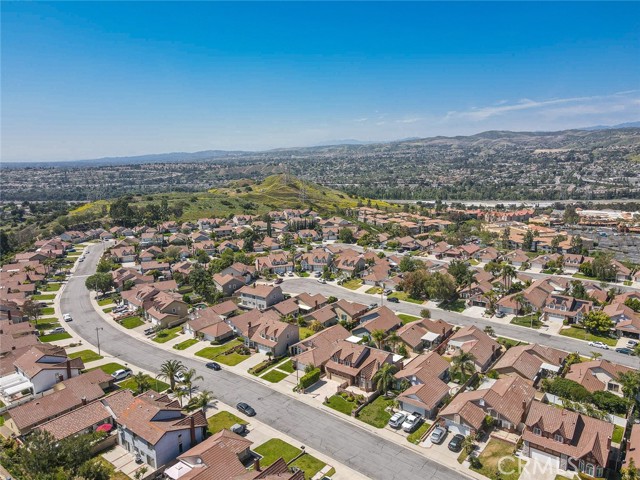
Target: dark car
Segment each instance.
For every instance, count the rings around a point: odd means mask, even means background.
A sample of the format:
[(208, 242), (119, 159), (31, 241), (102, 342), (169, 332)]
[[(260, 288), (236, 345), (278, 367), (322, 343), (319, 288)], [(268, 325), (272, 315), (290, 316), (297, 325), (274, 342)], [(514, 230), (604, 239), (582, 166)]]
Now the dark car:
[(155, 333), (156, 329), (155, 327), (150, 327), (144, 330), (144, 334), (148, 336), (149, 335), (153, 335), (151, 334)]
[(505, 317), (505, 314), (503, 312), (499, 311), (495, 313), (495, 317), (500, 318), (501, 318)]
[(282, 278), (277, 278), (276, 280), (275, 278), (274, 284), (280, 284), (284, 281), (283, 280)]
[(632, 349), (623, 347), (620, 347), (615, 349), (616, 352), (621, 353), (627, 355), (634, 355), (635, 353)]
[(395, 297), (389, 297), (391, 298), (387, 298), (387, 301), (391, 303), (399, 303), (399, 299)]
[(461, 434), (456, 434), (451, 440), (448, 445), (448, 449), (454, 452), (458, 452), (462, 449), (462, 445), (465, 437)]
[(208, 362), (207, 364), (206, 362), (206, 367), (215, 371), (217, 371), (221, 370), (221, 367), (218, 363), (214, 362)]
[(256, 411), (249, 405), (243, 402), (239, 402), (236, 407), (238, 410), (246, 415), (251, 417), (256, 415)]

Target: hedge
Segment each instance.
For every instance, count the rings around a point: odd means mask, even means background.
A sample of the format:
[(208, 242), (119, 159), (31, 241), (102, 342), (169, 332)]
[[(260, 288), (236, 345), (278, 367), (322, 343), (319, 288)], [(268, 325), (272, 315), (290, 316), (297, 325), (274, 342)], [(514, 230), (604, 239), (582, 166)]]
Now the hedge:
[(321, 372), (319, 368), (316, 368), (311, 371), (300, 378), (299, 384), (300, 388), (305, 389), (318, 382), (320, 378)]

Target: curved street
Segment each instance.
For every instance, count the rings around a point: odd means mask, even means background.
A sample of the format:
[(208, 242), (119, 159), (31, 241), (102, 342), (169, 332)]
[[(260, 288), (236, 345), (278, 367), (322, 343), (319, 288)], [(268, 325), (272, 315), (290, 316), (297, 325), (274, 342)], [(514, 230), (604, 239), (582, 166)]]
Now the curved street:
[[(217, 398), (230, 406), (245, 400), (257, 410), (259, 420), (272, 427), (325, 454), (373, 479), (455, 480), (467, 477), (462, 470), (455, 471), (396, 443), (387, 440), (327, 412), (315, 408), (252, 380), (227, 371), (211, 372), (204, 368), (204, 362), (180, 356), (181, 361), (189, 368), (196, 368), (204, 377), (202, 387), (212, 391)], [(77, 263), (76, 272), (71, 276), (60, 297), (61, 312), (72, 314), (73, 321), (66, 325), (91, 344), (96, 344), (96, 328), (103, 328), (99, 332), (101, 349), (110, 355), (151, 372), (157, 372), (164, 361), (177, 356), (152, 345), (128, 336), (106, 321), (93, 309), (88, 292), (84, 284), (86, 277), (93, 273), (104, 246), (97, 244), (91, 246), (84, 263)]]

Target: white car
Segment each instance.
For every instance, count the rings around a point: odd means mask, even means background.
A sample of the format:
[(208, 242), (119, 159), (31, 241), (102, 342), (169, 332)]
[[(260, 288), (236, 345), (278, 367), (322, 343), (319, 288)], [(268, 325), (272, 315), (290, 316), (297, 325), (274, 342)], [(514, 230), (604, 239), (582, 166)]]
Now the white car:
[(402, 428), (404, 432), (410, 433), (417, 429), (418, 426), (422, 423), (423, 419), (421, 415), (417, 413), (411, 413), (402, 424)]
[(608, 345), (607, 345), (602, 342), (596, 341), (593, 341), (589, 342), (589, 346), (590, 346), (607, 350), (609, 349)]
[(65, 313), (64, 315), (63, 313), (63, 319), (65, 322), (69, 322), (72, 321), (72, 318), (70, 314), (69, 313)]
[(388, 424), (391, 428), (398, 429), (401, 427), (404, 422), (406, 418), (406, 415), (400, 412), (397, 412), (393, 414), (393, 415), (390, 419), (388, 423)]
[(124, 380), (127, 378), (132, 375), (132, 371), (130, 369), (126, 368), (124, 369), (120, 369), (113, 372), (112, 377), (113, 377), (115, 381), (119, 381)]

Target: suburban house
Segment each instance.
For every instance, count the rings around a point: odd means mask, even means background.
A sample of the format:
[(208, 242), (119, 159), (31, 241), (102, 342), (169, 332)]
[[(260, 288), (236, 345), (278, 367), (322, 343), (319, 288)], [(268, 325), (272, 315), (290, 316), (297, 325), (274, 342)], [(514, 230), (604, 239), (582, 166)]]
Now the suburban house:
[(346, 340), (341, 340), (335, 347), (325, 365), (325, 372), (328, 378), (346, 383), (347, 386), (353, 386), (370, 393), (376, 389), (372, 378), (382, 365), (386, 363), (401, 366), (402, 357), (386, 351), (358, 344), (352, 343)]
[(153, 468), (157, 468), (168, 463), (200, 442), (206, 437), (207, 421), (202, 409), (188, 415), (182, 412), (182, 408), (177, 400), (171, 400), (167, 395), (159, 394), (153, 391), (148, 391), (132, 399), (128, 406), (120, 405), (116, 412), (118, 443), (130, 453), (139, 454), (144, 462)]
[(352, 277), (365, 268), (366, 264), (364, 259), (356, 252), (352, 250), (346, 250), (333, 261), (332, 270), (337, 273), (348, 277)]
[(300, 266), (303, 271), (307, 271), (314, 272), (318, 271), (322, 272), (325, 267), (330, 267), (332, 260), (332, 254), (329, 252), (322, 249), (315, 249), (300, 256)]
[(535, 401), (532, 404), (526, 419), (526, 428), (522, 436), (523, 444), (523, 453), (530, 458), (545, 462), (550, 462), (552, 466), (565, 470), (577, 470), (593, 477), (603, 477), (611, 455), (611, 440), (614, 428), (613, 424), (555, 406)]
[(350, 332), (341, 325), (334, 325), (310, 336), (296, 343), (289, 348), (289, 352), (292, 357), (294, 366), (297, 370), (304, 371), (309, 365), (322, 369), (331, 356), (337, 344), (351, 336)]
[(325, 327), (337, 324), (338, 322), (338, 316), (332, 304), (328, 304), (321, 308), (310, 313), (306, 315), (305, 319), (310, 322), (317, 321)]
[(165, 328), (174, 326), (182, 322), (187, 318), (189, 305), (183, 301), (181, 295), (162, 291), (154, 296), (148, 308), (145, 308), (145, 316), (153, 325)]
[(254, 285), (250, 286), (244, 286), (238, 291), (240, 300), (240, 307), (248, 309), (258, 308), (256, 309), (264, 310), (272, 306), (277, 303), (281, 302), (284, 298), (281, 288), (279, 286), (265, 285)]
[(296, 317), (300, 314), (300, 309), (298, 304), (294, 298), (288, 298), (274, 305), (271, 308), (277, 311), (281, 316), (286, 317)]
[(634, 424), (631, 429), (631, 433), (627, 442), (626, 454), (622, 466), (624, 468), (628, 468), (631, 464), (632, 460), (635, 467), (640, 475), (640, 424)]
[(506, 376), (494, 381), (487, 389), (482, 386), (477, 390), (459, 393), (440, 413), (440, 418), (450, 431), (464, 435), (475, 434), (483, 428), (487, 415), (494, 419), (494, 426), (513, 432), (522, 432), (526, 415), (535, 395), (535, 390), (528, 382), (517, 376)]
[(636, 312), (622, 302), (613, 301), (614, 302), (604, 307), (603, 312), (608, 315), (615, 324), (616, 333), (620, 336), (637, 339), (640, 338), (640, 313)]
[(453, 333), (453, 326), (443, 320), (420, 319), (402, 326), (396, 332), (403, 342), (415, 352), (420, 352), (424, 350), (429, 350), (440, 344)]
[(577, 299), (573, 297), (564, 295), (552, 294), (547, 297), (543, 311), (545, 318), (550, 321), (565, 322), (571, 324), (579, 323), (585, 315), (593, 309), (593, 301)]
[(262, 315), (258, 324), (254, 324), (250, 330), (250, 337), (245, 340), (245, 344), (261, 353), (270, 354), (274, 357), (280, 357), (286, 355), (289, 347), (299, 341), (299, 329), (297, 325), (284, 322), (271, 316), (266, 316)]
[(327, 303), (327, 298), (322, 295), (318, 293), (314, 295), (304, 292), (295, 297), (301, 311), (306, 312), (313, 311), (325, 306)]
[(402, 411), (419, 413), (426, 418), (433, 418), (437, 412), (438, 408), (449, 398), (450, 389), (446, 382), (448, 381), (450, 364), (434, 351), (423, 355), (418, 355), (405, 365), (403, 369), (396, 373), (395, 377), (399, 382), (406, 381), (411, 385), (396, 398)]
[(126, 263), (135, 262), (136, 258), (136, 249), (132, 246), (123, 246), (121, 247), (112, 249), (110, 253), (111, 257), (115, 262), (120, 263)]
[(385, 306), (380, 306), (361, 315), (358, 319), (358, 324), (352, 331), (352, 335), (361, 337), (366, 335), (370, 337), (373, 331), (382, 330), (388, 334), (389, 333), (398, 329), (402, 324), (402, 320), (391, 310)]
[(474, 326), (467, 326), (460, 329), (451, 336), (447, 345), (449, 351), (454, 357), (461, 352), (468, 352), (474, 356), (474, 363), (478, 372), (485, 372), (491, 365), (501, 354), (501, 346), (486, 333)]
[(559, 374), (561, 371), (568, 353), (554, 348), (536, 344), (514, 346), (507, 350), (503, 356), (496, 363), (492, 369), (501, 375), (517, 375), (535, 385), (540, 379)]
[(351, 324), (357, 321), (362, 315), (368, 311), (368, 306), (354, 302), (350, 302), (340, 298), (336, 303), (331, 304), (340, 322), (346, 322), (347, 324)]
[(233, 330), (225, 320), (233, 314), (237, 309), (236, 304), (231, 301), (227, 301), (217, 305), (203, 309), (196, 309), (190, 315), (190, 319), (184, 324), (183, 329), (185, 333), (193, 335), (194, 338), (201, 338), (207, 341), (223, 341), (236, 335)]
[(255, 265), (256, 271), (261, 272), (266, 270), (270, 273), (281, 275), (294, 271), (294, 264), (290, 259), (287, 253), (272, 253), (264, 257), (257, 257), (255, 260)]
[(245, 285), (245, 282), (243, 277), (230, 274), (222, 274), (218, 273), (213, 275), (213, 279), (216, 289), (222, 292), (225, 297), (230, 296)]
[(580, 384), (590, 392), (601, 391), (608, 391), (621, 397), (623, 396), (622, 387), (618, 379), (620, 374), (634, 371), (634, 369), (629, 367), (613, 363), (603, 359), (599, 359), (587, 362), (573, 364), (565, 376), (566, 379), (574, 381)]
[(220, 272), (221, 275), (231, 275), (242, 278), (245, 284), (251, 283), (256, 274), (256, 270), (254, 266), (246, 265), (239, 262), (236, 262), (231, 265)]

